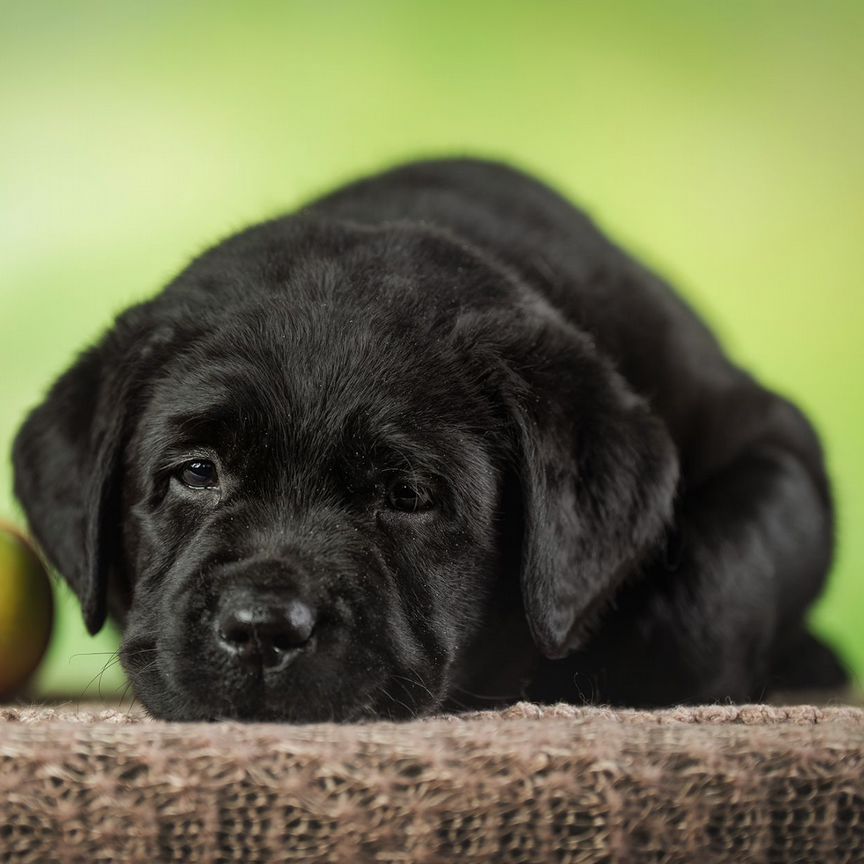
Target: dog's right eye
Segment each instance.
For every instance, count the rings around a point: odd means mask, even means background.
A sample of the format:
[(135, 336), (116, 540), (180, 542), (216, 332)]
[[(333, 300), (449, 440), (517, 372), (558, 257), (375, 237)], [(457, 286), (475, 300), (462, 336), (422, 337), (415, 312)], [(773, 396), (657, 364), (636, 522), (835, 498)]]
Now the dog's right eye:
[(178, 476), (182, 483), (188, 487), (197, 489), (214, 488), (218, 483), (218, 476), (214, 463), (209, 460), (193, 460), (182, 465), (178, 471)]
[(387, 505), (393, 510), (409, 513), (418, 513), (427, 511), (433, 508), (435, 503), (430, 490), (425, 486), (398, 481), (390, 487), (387, 497)]

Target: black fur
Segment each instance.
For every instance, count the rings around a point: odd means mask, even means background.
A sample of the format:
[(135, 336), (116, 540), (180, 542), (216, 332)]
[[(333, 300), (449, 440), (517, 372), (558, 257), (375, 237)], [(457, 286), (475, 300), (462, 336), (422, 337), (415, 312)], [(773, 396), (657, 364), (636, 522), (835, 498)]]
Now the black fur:
[[(91, 633), (112, 613), (124, 629), (122, 659), (139, 699), (159, 717), (183, 719), (226, 717), (302, 720), (396, 717), (518, 698), (594, 700), (633, 705), (760, 697), (814, 640), (804, 634), (803, 615), (824, 584), (832, 549), (832, 506), (819, 443), (803, 414), (728, 361), (710, 332), (668, 287), (605, 239), (585, 216), (542, 184), (501, 165), (465, 160), (413, 164), (349, 185), (289, 216), (250, 228), (204, 253), (156, 298), (126, 311), (102, 341), (78, 360), (27, 419), (14, 445), (16, 490), (44, 553), (77, 592)], [(317, 613), (314, 635), (283, 668), (242, 667), (214, 642), (215, 622), (240, 586), (262, 597), (298, 597)], [(218, 489), (189, 489), (177, 474), (193, 458), (212, 460), (220, 476)], [(406, 513), (391, 504), (394, 480), (431, 495), (432, 507)], [(827, 652), (807, 686), (836, 683), (843, 674)]]

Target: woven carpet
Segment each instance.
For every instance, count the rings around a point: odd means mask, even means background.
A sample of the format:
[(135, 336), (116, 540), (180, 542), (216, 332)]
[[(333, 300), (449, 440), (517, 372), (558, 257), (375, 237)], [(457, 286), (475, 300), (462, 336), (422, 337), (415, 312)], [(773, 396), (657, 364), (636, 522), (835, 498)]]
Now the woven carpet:
[(864, 862), (864, 711), (851, 707), (719, 706), (648, 712), (520, 704), (507, 710), (394, 724), (372, 723), (363, 725), (173, 724), (150, 720), (138, 713), (57, 708), (0, 708), (0, 862), (297, 862), (594, 862), (632, 864), (643, 862)]

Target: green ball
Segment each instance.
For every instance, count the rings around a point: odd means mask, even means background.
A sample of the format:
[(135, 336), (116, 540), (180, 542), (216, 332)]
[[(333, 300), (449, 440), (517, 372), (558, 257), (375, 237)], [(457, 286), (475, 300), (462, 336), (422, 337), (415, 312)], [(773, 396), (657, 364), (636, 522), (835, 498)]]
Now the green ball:
[(53, 599), (49, 577), (37, 554), (29, 542), (11, 526), (0, 522), (0, 698), (7, 698), (23, 686), (37, 668), (49, 642), (53, 618)]

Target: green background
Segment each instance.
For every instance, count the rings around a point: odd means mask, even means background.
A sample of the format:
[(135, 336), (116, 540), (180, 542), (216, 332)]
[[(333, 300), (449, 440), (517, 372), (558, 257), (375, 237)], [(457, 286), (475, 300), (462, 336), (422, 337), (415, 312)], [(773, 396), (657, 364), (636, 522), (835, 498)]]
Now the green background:
[[(30, 2), (0, 2), (0, 460), (0, 516), (21, 520), (10, 492), (9, 447), (19, 420), (55, 376), (124, 306), (153, 292), (194, 254), (224, 234), (285, 209), (353, 175), (416, 156), (446, 153), (484, 154), (512, 160), (547, 179), (588, 208), (612, 235), (674, 281), (718, 330), (735, 358), (804, 406), (824, 435), (839, 506), (839, 551), (830, 589), (814, 613), (814, 624), (864, 673), (864, 538), (858, 529), (864, 517), (864, 387), (864, 303), (864, 2), (850, 2), (466, 2), (127, 2)], [(87, 638), (74, 605), (62, 590), (57, 634), (37, 682), (41, 692), (92, 693), (116, 635)], [(103, 697), (123, 685), (116, 667), (102, 678)]]

